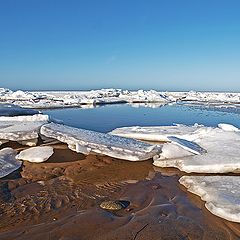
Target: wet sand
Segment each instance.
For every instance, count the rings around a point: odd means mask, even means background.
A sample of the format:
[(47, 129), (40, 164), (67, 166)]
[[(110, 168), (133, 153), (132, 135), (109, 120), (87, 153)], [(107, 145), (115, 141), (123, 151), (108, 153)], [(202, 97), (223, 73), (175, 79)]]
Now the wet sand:
[[(174, 169), (162, 169), (154, 167), (151, 160), (142, 162), (132, 162), (114, 159), (109, 157), (93, 155), (85, 156), (68, 150), (65, 144), (54, 145), (54, 154), (46, 163), (37, 163), (24, 162), (22, 168), (0, 180), (0, 239), (58, 239), (65, 240), (69, 239), (94, 240), (121, 239), (128, 240), (143, 239), (141, 240), (158, 239), (240, 239), (240, 224), (229, 222), (213, 215), (205, 209), (203, 201), (198, 197), (187, 192), (178, 182), (179, 177), (184, 174)], [(126, 200), (131, 203), (127, 208), (115, 212), (102, 209), (98, 206), (105, 200)], [(13, 148), (21, 149), (23, 146), (10, 143)]]

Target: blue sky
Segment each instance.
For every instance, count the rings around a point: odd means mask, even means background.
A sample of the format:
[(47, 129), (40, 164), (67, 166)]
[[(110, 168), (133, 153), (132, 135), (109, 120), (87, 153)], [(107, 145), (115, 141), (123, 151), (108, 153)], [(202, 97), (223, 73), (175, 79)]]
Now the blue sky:
[(43, 90), (52, 89), (63, 89), (74, 90), (104, 88), (111, 87), (129, 89), (190, 90), (240, 91), (240, 0), (203, 0), (199, 1), (187, 0), (68, 0), (0, 0), (0, 86), (15, 89), (39, 89)]

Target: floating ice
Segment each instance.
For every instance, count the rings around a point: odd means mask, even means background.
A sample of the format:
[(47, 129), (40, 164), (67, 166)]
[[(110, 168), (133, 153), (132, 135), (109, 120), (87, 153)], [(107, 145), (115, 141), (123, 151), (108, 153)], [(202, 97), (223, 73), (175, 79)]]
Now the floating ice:
[(34, 147), (21, 151), (16, 157), (16, 159), (21, 160), (25, 160), (31, 162), (38, 163), (47, 161), (52, 154), (54, 153), (53, 151), (53, 147), (47, 146), (37, 146), (39, 147)]
[(179, 182), (187, 188), (189, 192), (191, 192), (201, 197), (202, 200), (206, 202), (205, 206), (209, 211), (218, 216), (227, 220), (240, 223), (240, 197), (239, 199), (240, 193), (240, 176), (184, 176), (180, 178)]
[(17, 152), (11, 148), (5, 148), (1, 150), (0, 151), (0, 178), (4, 177), (16, 170), (20, 167), (22, 163), (19, 161), (15, 159)]
[(5, 141), (16, 141), (22, 144), (28, 145), (31, 146), (35, 146), (37, 142), (39, 132), (40, 128), (43, 124), (47, 123), (49, 119), (50, 118), (46, 115), (36, 114), (38, 115), (28, 116), (24, 116), (4, 117), (0, 117), (0, 141), (4, 140)]
[(134, 161), (150, 159), (161, 151), (160, 147), (156, 145), (152, 145), (132, 139), (115, 136), (108, 134), (102, 133), (81, 129), (71, 127), (53, 123), (42, 126), (40, 131), (42, 135), (47, 137), (54, 138), (60, 141), (68, 144), (69, 148), (77, 152), (87, 154), (91, 152), (105, 155), (126, 160)]
[(169, 159), (163, 159), (166, 157), (161, 157), (161, 154), (165, 155), (163, 147), (163, 151), (160, 155), (160, 158), (155, 157), (153, 165), (161, 167), (176, 167), (183, 171), (190, 173), (190, 172), (203, 173), (226, 173), (231, 172), (240, 173), (240, 133), (238, 132), (225, 131), (218, 128), (202, 127), (194, 132), (189, 138), (196, 139), (193, 141), (198, 144), (203, 148), (207, 150), (207, 152), (200, 155), (196, 155), (183, 157), (182, 155)]

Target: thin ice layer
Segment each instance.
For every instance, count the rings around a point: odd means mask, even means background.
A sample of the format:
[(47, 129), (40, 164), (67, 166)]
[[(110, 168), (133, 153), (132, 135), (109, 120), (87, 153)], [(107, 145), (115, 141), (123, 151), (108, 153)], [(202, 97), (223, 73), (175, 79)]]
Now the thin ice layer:
[(20, 161), (16, 160), (15, 155), (16, 157), (17, 152), (11, 148), (5, 148), (1, 150), (0, 151), (0, 178), (4, 177), (16, 170), (20, 167), (22, 163)]
[[(207, 150), (207, 152), (200, 155), (196, 155), (185, 157), (181, 156), (170, 159), (163, 159), (155, 157), (153, 165), (161, 167), (174, 167), (178, 168), (182, 171), (188, 172), (203, 173), (227, 173), (231, 172), (238, 173), (240, 172), (240, 132), (224, 131), (223, 129), (206, 127), (202, 127), (193, 134), (188, 138), (195, 138), (195, 142), (199, 144), (203, 148)], [(162, 153), (164, 156), (164, 151)]]
[(191, 192), (201, 197), (202, 200), (206, 202), (205, 206), (211, 213), (227, 220), (240, 223), (240, 197), (239, 199), (240, 193), (240, 176), (184, 176), (180, 178), (179, 182), (187, 188), (189, 192)]
[(169, 140), (168, 136), (173, 136), (181, 138), (185, 138), (186, 134), (188, 136), (201, 127), (201, 125), (188, 126), (179, 124), (172, 126), (162, 126), (142, 127), (138, 126), (128, 127), (117, 128), (113, 130), (110, 134), (119, 136), (132, 138), (142, 140), (160, 142), (168, 142)]
[(108, 134), (96, 132), (88, 130), (80, 129), (62, 125), (60, 124), (51, 123), (45, 125), (41, 127), (41, 134), (47, 137), (54, 138), (60, 141), (68, 144), (69, 148), (77, 152), (87, 154), (91, 152), (105, 155), (126, 160), (134, 161), (150, 159), (161, 151), (160, 146), (152, 145), (132, 139), (115, 136)]
[(0, 139), (3, 140), (17, 141), (24, 144), (32, 146), (36, 145), (40, 128), (43, 124), (47, 123), (49, 119), (50, 118), (46, 115), (36, 114), (38, 115), (28, 116), (24, 116), (4, 117), (0, 117)]
[(20, 160), (23, 160), (36, 163), (44, 162), (48, 160), (53, 153), (53, 147), (49, 146), (37, 146), (39, 147), (34, 147), (21, 151), (20, 154), (19, 154), (15, 157)]

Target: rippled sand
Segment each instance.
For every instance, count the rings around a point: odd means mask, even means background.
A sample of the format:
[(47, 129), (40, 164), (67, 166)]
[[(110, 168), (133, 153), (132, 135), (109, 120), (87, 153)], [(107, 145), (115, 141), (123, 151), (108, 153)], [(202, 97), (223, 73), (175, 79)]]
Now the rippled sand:
[[(1, 216), (0, 227), (0, 239), (53, 239), (70, 240), (79, 239), (83, 240), (122, 239), (126, 240), (145, 239), (210, 239), (240, 239), (240, 224), (230, 223), (211, 214), (204, 208), (204, 204), (198, 197), (186, 192), (184, 188), (179, 185), (178, 180), (182, 173), (173, 169), (163, 170), (152, 166), (152, 161), (136, 162), (123, 161), (104, 156), (90, 155), (86, 157), (68, 150), (66, 145), (54, 145), (55, 153), (47, 162), (38, 164), (24, 162), (23, 167), (6, 178), (0, 180), (0, 212)], [(127, 208), (116, 212), (107, 211), (100, 208), (100, 203), (105, 200), (127, 200), (131, 202)], [(11, 145), (18, 149), (22, 146)]]

